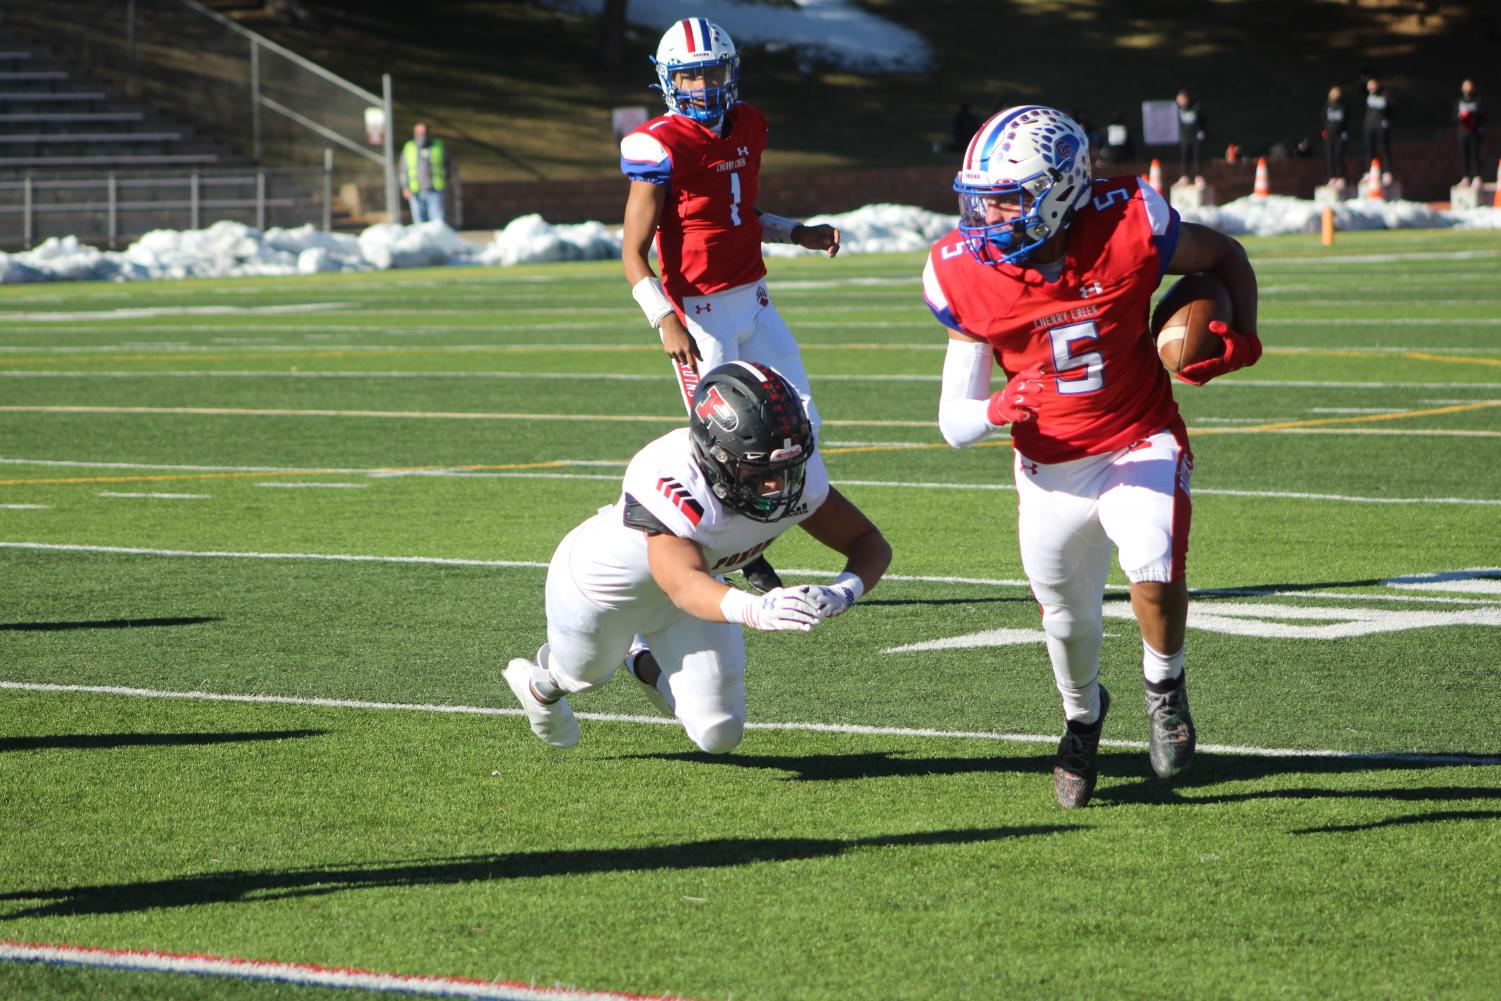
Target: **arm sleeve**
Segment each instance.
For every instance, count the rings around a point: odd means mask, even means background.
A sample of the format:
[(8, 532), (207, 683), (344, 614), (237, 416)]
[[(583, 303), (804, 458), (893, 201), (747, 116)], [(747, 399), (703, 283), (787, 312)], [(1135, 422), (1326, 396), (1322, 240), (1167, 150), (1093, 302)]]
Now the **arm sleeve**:
[(993, 360), (990, 346), (986, 343), (951, 339), (948, 344), (943, 373), (939, 412), (939, 426), (945, 440), (954, 448), (964, 448), (974, 444), (998, 430), (987, 418)]

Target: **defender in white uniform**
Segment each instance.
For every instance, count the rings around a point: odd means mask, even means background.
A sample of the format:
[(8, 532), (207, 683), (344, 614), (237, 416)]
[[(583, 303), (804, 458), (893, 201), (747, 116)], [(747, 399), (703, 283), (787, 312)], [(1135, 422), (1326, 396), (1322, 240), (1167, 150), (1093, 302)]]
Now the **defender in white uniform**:
[[(577, 720), (564, 697), (606, 685), (622, 661), (658, 710), (678, 718), (695, 744), (713, 754), (731, 750), (742, 740), (745, 714), (743, 625), (767, 631), (805, 630), (842, 613), (878, 581), (891, 560), (890, 547), (877, 528), (829, 483), (803, 400), (790, 382), (765, 365), (735, 360), (710, 371), (697, 386), (689, 425), (649, 443), (629, 462), (620, 499), (571, 531), (561, 542), (551, 562), (546, 585), (547, 640), (533, 660), (514, 658), (503, 673), (538, 737), (555, 747), (572, 747), (581, 737)], [(848, 559), (844, 570), (831, 584), (779, 587), (759, 597), (730, 587), (719, 578), (757, 559), (777, 537), (795, 524)]]

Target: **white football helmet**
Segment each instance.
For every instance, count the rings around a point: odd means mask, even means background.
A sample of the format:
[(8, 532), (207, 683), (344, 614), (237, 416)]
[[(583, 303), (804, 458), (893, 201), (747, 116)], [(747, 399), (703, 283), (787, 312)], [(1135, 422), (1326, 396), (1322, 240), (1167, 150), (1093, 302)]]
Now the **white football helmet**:
[[(1075, 121), (1061, 111), (1043, 106), (1019, 106), (999, 112), (984, 123), (969, 144), (953, 186), (959, 194), (960, 229), (970, 253), (980, 264), (1020, 264), (1048, 239), (1066, 229), (1078, 209), (1090, 199), (1091, 179), (1088, 139)], [(1006, 198), (1016, 198), (1021, 211), (1013, 217), (989, 222), (986, 210)]]
[[(730, 36), (722, 27), (704, 18), (686, 18), (673, 24), (662, 36), (654, 59), (659, 85), (669, 110), (706, 124), (716, 124), (738, 100), (739, 59)], [(711, 76), (700, 91), (674, 86), (673, 77), (675, 73), (701, 69), (708, 73), (721, 66), (717, 80)]]

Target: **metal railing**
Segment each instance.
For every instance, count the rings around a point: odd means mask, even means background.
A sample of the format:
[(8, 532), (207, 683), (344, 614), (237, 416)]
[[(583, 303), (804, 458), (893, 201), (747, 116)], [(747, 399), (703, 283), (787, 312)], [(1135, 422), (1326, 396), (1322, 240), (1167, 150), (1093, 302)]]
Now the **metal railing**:
[[(333, 170), (341, 181), (369, 183), (377, 170), (383, 175), (386, 210), (391, 219), (400, 220), (395, 161), (391, 76), (383, 74), (381, 95), (361, 87), (193, 0), (0, 0), (0, 23), (56, 46), (92, 75), (121, 87), (127, 95), (171, 109), (172, 114), (239, 148), (258, 164), (275, 167), (320, 164), (327, 148), (338, 154)], [(376, 110), (386, 123), (382, 134), (374, 137), (367, 129), (367, 115)]]
[(293, 227), (317, 220), (325, 232), (332, 226), (333, 180), (331, 152), (322, 168), (256, 168), (241, 170), (197, 170), (189, 172), (112, 172), (92, 176), (27, 175), (17, 180), (0, 180), (0, 247), (29, 248), (50, 237), (74, 236), (84, 243), (117, 248), (154, 229), (199, 229), (209, 223), (231, 219), (263, 230), (271, 226)]

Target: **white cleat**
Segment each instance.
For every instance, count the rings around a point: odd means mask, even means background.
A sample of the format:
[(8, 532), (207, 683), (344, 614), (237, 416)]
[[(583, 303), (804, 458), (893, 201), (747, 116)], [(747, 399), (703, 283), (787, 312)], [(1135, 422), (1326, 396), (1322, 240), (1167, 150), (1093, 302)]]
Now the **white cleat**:
[(571, 707), (561, 698), (551, 704), (540, 702), (531, 689), (531, 680), (534, 664), (525, 658), (514, 658), (501, 673), (526, 714), (533, 732), (547, 744), (562, 749), (574, 747), (580, 741), (580, 728)]

